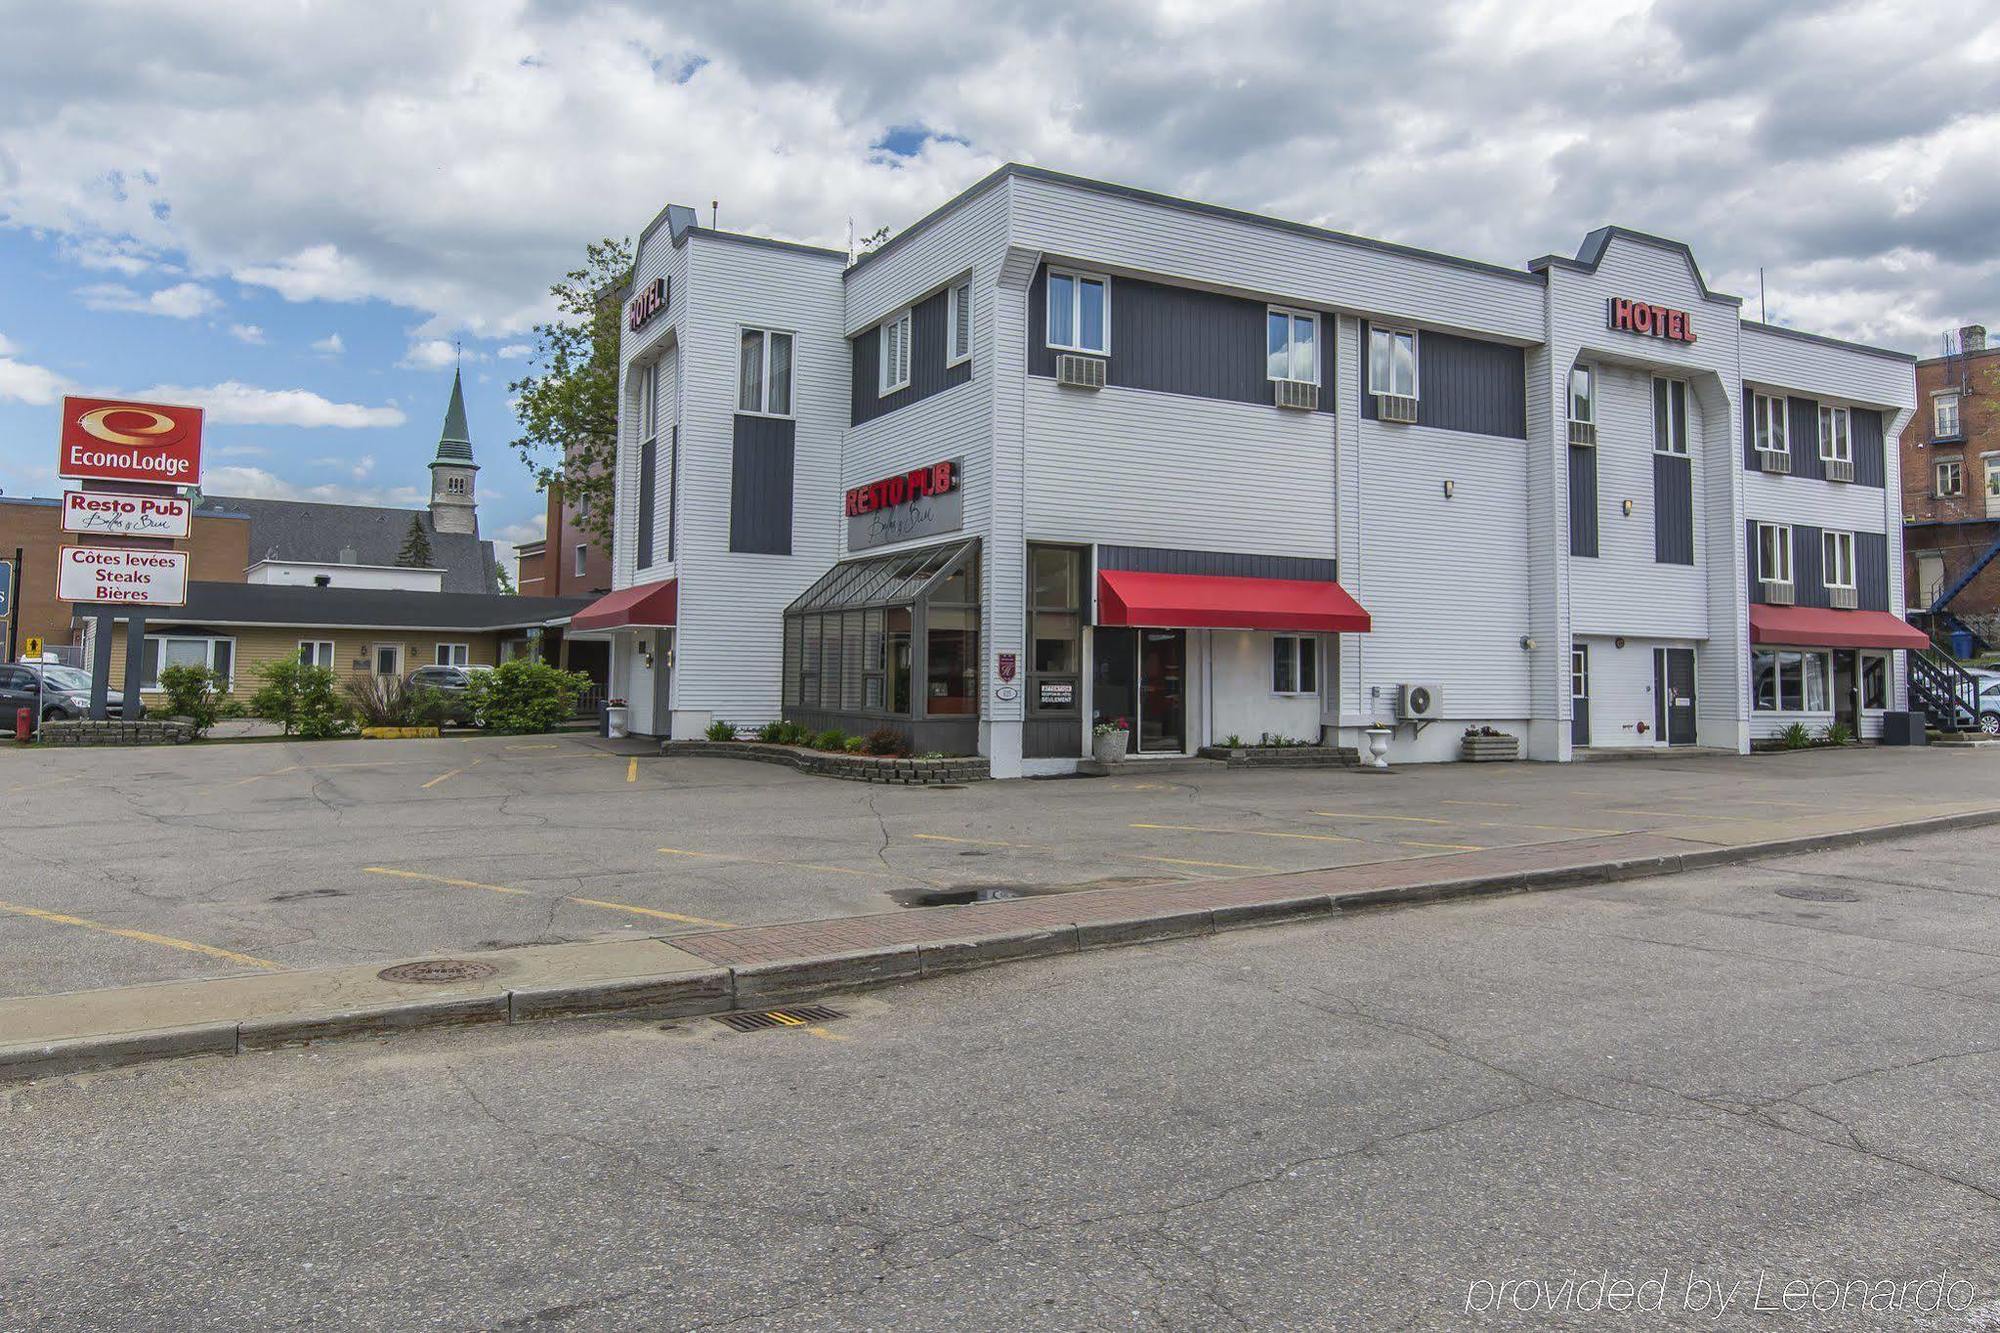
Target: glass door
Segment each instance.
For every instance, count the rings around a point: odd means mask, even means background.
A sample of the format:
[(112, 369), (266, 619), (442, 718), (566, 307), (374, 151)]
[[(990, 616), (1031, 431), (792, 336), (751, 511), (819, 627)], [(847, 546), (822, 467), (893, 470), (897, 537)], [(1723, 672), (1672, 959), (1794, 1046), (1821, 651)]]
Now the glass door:
[(1136, 632), (1130, 629), (1114, 627), (1099, 627), (1093, 631), (1093, 725), (1120, 724), (1136, 732), (1137, 694), (1135, 689), (1136, 669)]
[(1134, 739), (1140, 753), (1180, 753), (1185, 751), (1185, 695), (1186, 637), (1182, 630), (1147, 629), (1139, 631), (1139, 666), (1140, 700), (1138, 723)]

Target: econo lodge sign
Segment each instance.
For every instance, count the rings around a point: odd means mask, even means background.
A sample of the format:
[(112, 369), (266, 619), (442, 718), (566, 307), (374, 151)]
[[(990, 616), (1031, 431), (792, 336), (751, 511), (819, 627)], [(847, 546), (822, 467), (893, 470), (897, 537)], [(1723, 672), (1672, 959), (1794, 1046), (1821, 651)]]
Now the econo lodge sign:
[(148, 483), (169, 486), (191, 486), (199, 483), (202, 422), (201, 408), (66, 396), (63, 407), (58, 473), (64, 479), (88, 479)]
[(61, 546), (58, 561), (58, 599), (76, 603), (131, 603), (178, 607), (186, 604), (188, 553), (179, 550)]

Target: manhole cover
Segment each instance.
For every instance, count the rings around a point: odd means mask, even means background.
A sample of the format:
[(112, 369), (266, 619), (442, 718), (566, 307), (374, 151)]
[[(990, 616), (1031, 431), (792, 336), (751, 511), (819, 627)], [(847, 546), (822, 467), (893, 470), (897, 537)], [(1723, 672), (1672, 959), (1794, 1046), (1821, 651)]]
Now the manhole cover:
[(494, 976), (498, 970), (493, 965), (469, 960), (438, 959), (401, 964), (384, 969), (377, 974), (380, 979), (398, 983), (434, 985), (479, 980)]
[(1797, 886), (1778, 889), (1778, 895), (1793, 899), (1817, 902), (1844, 903), (1857, 902), (1861, 900), (1860, 895), (1848, 890), (1836, 888), (1824, 888), (1805, 886)]

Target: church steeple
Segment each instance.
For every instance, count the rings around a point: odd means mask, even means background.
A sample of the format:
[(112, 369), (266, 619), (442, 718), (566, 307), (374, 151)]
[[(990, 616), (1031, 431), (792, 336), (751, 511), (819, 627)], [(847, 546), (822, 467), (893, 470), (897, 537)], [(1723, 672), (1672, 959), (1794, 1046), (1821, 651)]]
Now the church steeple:
[(430, 465), (433, 480), (430, 507), (434, 529), (440, 532), (477, 533), (475, 486), (478, 467), (474, 459), (464, 403), (461, 374), (455, 370), (451, 394), (434, 459)]

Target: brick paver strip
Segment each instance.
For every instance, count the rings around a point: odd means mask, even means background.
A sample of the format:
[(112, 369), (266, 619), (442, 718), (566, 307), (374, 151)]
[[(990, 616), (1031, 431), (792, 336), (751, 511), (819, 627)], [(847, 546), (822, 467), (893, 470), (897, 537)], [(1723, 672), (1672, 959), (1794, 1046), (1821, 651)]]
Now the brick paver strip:
[(1695, 844), (1647, 833), (1488, 849), (1477, 853), (1399, 859), (1311, 871), (1225, 880), (1169, 881), (1146, 885), (1031, 896), (1013, 900), (674, 935), (674, 946), (719, 965), (772, 963), (855, 951), (947, 940), (976, 939), (1027, 930), (1114, 921), (1172, 911), (1206, 910), (1289, 900), (1307, 896), (1405, 888), (1447, 880), (1479, 879), (1683, 853)]

